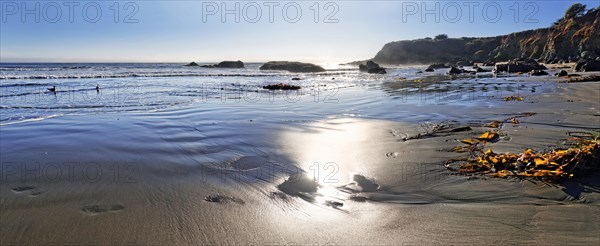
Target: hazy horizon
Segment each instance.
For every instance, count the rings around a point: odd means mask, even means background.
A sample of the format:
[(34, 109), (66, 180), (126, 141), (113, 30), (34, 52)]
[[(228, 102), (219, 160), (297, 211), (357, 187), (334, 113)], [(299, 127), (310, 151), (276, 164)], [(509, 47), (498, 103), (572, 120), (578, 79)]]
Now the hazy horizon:
[[(241, 60), (245, 62), (261, 62), (275, 60), (289, 60), (320, 63), (343, 63), (372, 58), (387, 42), (431, 37), (443, 33), (452, 38), (497, 36), (520, 31), (549, 27), (555, 21), (561, 17), (573, 1), (485, 1), (463, 2), (439, 1), (402, 1), (398, 2), (380, 1), (369, 2), (351, 1), (326, 2), (308, 1), (269, 2), (225, 1), (208, 2), (192, 1), (136, 1), (62, 2), (2, 2), (0, 37), (0, 63), (49, 62), (61, 63), (178, 62), (217, 62), (225, 60)], [(598, 1), (576, 1), (586, 4), (590, 9), (598, 6)], [(294, 15), (297, 8), (301, 10), (302, 15)], [(495, 15), (495, 8), (501, 9), (500, 15)], [(283, 15), (284, 5), (288, 14)], [(231, 12), (223, 11), (223, 6)]]

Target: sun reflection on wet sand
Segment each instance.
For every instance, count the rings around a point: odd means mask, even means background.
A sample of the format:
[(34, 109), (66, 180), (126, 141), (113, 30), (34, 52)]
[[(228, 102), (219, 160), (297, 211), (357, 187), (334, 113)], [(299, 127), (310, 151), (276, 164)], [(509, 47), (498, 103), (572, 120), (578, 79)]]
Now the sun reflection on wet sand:
[(295, 129), (290, 131), (285, 131), (280, 135), (279, 142), (283, 145), (287, 155), (298, 163), (299, 167), (306, 172), (309, 178), (313, 179), (321, 185), (338, 186), (346, 184), (351, 181), (351, 174), (356, 173), (361, 171), (361, 167), (368, 165), (362, 157), (364, 150), (362, 149), (366, 142), (373, 141), (369, 138), (372, 127), (368, 127), (368, 123), (353, 119), (343, 118), (345, 119), (335, 119), (324, 122), (318, 122), (308, 128)]
[(281, 133), (278, 140), (290, 159), (295, 161), (303, 171), (302, 180), (297, 180), (287, 183), (283, 189), (294, 187), (295, 191), (300, 190), (307, 190), (307, 186), (314, 182), (317, 187), (309, 194), (300, 192), (303, 199), (317, 205), (344, 211), (351, 207), (350, 197), (359, 193), (360, 189), (356, 190), (353, 184), (357, 174), (369, 173), (370, 167), (374, 166), (372, 162), (378, 161), (378, 158), (373, 158), (373, 148), (365, 150), (364, 146), (372, 146), (379, 136), (386, 133), (385, 129), (370, 121), (348, 118), (342, 118), (318, 122), (307, 127), (287, 129)]

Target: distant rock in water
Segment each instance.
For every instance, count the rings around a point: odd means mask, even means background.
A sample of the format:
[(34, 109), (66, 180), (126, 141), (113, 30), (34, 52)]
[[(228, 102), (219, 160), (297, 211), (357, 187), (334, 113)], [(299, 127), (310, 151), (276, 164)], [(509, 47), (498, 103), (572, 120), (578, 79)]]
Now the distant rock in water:
[(523, 60), (518, 60), (501, 63), (496, 63), (495, 67), (495, 71), (498, 72), (521, 73), (528, 73), (535, 70), (544, 70), (548, 69), (544, 66), (536, 62), (535, 60), (531, 59), (521, 59)]
[(326, 71), (325, 69), (320, 66), (314, 64), (308, 63), (295, 62), (283, 61), (269, 61), (261, 66), (259, 69), (262, 70), (285, 70), (291, 72), (322, 72)]
[(426, 71), (424, 72), (433, 72), (436, 70), (432, 68), (428, 68), (424, 70)]
[[(244, 64), (243, 62), (238, 60), (239, 61), (223, 61), (217, 64), (213, 65), (203, 65), (200, 67), (207, 68), (244, 68)], [(197, 63), (196, 66), (198, 66)]]
[(238, 60), (239, 61), (223, 61), (218, 64), (215, 65), (215, 67), (222, 68), (244, 68), (244, 64), (242, 61)]
[(600, 61), (594, 60), (583, 60), (585, 61), (580, 61), (576, 64), (575, 69), (575, 71), (585, 72), (596, 71), (600, 71)]
[(359, 64), (359, 71), (364, 72), (380, 74), (384, 74), (387, 73), (385, 69), (378, 64), (372, 61), (367, 61), (366, 64)]
[(200, 66), (198, 64), (194, 62), (190, 62), (189, 64), (183, 65), (186, 66)]

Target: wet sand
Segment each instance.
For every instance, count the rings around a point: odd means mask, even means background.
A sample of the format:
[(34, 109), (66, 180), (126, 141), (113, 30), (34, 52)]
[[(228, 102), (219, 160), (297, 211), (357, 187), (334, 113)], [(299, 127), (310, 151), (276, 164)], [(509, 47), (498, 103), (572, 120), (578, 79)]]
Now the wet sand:
[[(135, 244), (171, 245), (194, 244), (268, 244), (397, 245), (401, 244), (440, 245), (522, 244), (529, 245), (600, 245), (600, 175), (596, 173), (579, 180), (557, 185), (542, 182), (512, 179), (472, 178), (454, 174), (444, 168), (443, 162), (460, 154), (449, 152), (462, 139), (475, 136), (485, 131), (484, 123), (534, 112), (533, 116), (521, 117), (518, 125), (504, 124), (500, 131), (500, 140), (487, 146), (498, 152), (552, 148), (565, 140), (569, 131), (600, 131), (600, 82), (561, 84), (548, 90), (539, 89), (521, 102), (499, 102), (499, 97), (489, 97), (490, 103), (438, 103), (433, 106), (417, 106), (400, 102), (395, 105), (383, 105), (391, 111), (415, 111), (415, 116), (402, 121), (343, 116), (303, 122), (261, 117), (261, 111), (251, 107), (224, 121), (215, 120), (210, 113), (193, 106), (157, 112), (70, 116), (13, 125), (2, 126), (2, 180), (0, 190), (0, 239), (3, 244)], [(554, 78), (547, 79), (518, 77), (496, 82), (499, 87), (516, 80), (529, 92), (531, 83), (553, 83)], [(451, 127), (471, 126), (472, 131), (430, 134), (438, 126)], [(394, 97), (399, 89), (388, 85), (382, 89)]]

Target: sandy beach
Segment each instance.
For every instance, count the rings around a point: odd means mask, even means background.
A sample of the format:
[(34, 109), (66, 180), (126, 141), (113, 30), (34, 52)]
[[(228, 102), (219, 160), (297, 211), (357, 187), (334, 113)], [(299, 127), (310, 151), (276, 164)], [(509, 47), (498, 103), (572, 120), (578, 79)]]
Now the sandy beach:
[(328, 245), (478, 245), (600, 246), (600, 0), (464, 1), (198, 1), (194, 0), (98, 1), (0, 1), (0, 245)]
[[(0, 227), (2, 244), (49, 244), (237, 245), (266, 244), (305, 245), (499, 245), (594, 245), (600, 243), (600, 176), (596, 173), (560, 184), (531, 180), (458, 175), (444, 168), (444, 161), (461, 155), (450, 151), (459, 141), (486, 132), (486, 122), (518, 117), (521, 124), (504, 124), (499, 130), (500, 140), (486, 146), (499, 153), (550, 149), (564, 144), (570, 132), (598, 132), (600, 128), (600, 82), (560, 83), (557, 78), (519, 76), (447, 80), (418, 84), (389, 77), (373, 85), (344, 87), (336, 93), (336, 103), (314, 105), (312, 97), (305, 97), (294, 103), (248, 102), (199, 102), (145, 112), (131, 111), (68, 115), (41, 120), (3, 125), (1, 138), (2, 176), (0, 191)], [(470, 126), (471, 131), (432, 133), (433, 129)], [(524, 95), (524, 101), (503, 101), (501, 96)]]

